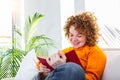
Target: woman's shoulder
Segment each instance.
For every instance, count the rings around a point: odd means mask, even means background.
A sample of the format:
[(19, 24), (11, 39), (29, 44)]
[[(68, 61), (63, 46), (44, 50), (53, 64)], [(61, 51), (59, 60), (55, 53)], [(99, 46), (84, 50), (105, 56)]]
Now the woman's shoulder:
[(91, 55), (93, 53), (98, 55), (102, 55), (106, 56), (105, 53), (102, 48), (97, 45), (90, 47), (90, 49)]
[(62, 48), (62, 52), (66, 53), (74, 49), (72, 48), (74, 47), (68, 47), (63, 49)]
[(88, 48), (92, 49), (90, 50), (102, 51), (103, 51), (102, 48), (97, 45), (95, 45)]

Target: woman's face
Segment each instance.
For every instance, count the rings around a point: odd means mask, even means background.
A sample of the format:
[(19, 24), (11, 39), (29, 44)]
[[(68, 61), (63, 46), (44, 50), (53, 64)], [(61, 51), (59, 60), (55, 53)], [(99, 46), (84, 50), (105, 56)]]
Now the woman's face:
[(71, 26), (69, 30), (70, 34), (69, 35), (69, 40), (71, 44), (74, 48), (79, 48), (84, 46), (86, 42), (86, 36), (82, 34), (78, 33), (77, 29), (76, 31), (74, 27), (75, 26)]

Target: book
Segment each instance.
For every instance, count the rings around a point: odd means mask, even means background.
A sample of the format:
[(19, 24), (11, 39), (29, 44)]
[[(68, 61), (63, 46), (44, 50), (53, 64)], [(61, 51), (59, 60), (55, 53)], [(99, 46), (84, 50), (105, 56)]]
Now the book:
[(50, 71), (54, 70), (55, 69), (51, 67), (47, 62), (45, 58), (37, 57), (43, 65), (45, 65), (48, 69), (49, 67)]
[[(74, 50), (67, 52), (65, 55), (67, 58), (66, 62), (73, 62), (79, 65), (81, 65), (81, 64), (78, 57), (75, 52)], [(47, 63), (46, 59), (39, 57), (37, 57), (43, 65), (47, 66), (47, 69), (48, 67), (51, 71), (55, 69), (53, 68)]]

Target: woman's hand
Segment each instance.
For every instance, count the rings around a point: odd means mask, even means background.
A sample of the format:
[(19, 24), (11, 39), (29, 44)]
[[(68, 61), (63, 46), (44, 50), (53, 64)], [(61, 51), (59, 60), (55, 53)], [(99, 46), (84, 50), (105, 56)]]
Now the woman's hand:
[(38, 72), (42, 73), (40, 75), (40, 80), (45, 80), (45, 78), (49, 75), (50, 71), (50, 69), (49, 69), (41, 63), (40, 66), (40, 71)]
[(41, 63), (40, 64), (40, 71), (38, 72), (41, 72), (50, 73), (50, 69), (49, 69), (44, 65)]
[(54, 69), (61, 65), (62, 64), (66, 63), (66, 57), (64, 53), (60, 51), (57, 51), (59, 52), (51, 56), (46, 59), (49, 65), (53, 67)]

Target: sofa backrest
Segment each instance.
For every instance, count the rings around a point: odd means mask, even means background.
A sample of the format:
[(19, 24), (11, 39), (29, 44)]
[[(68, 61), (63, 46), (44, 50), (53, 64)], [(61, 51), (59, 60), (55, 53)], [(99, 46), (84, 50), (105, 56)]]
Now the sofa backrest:
[(103, 75), (102, 80), (120, 80), (120, 50), (104, 50), (106, 54), (107, 57), (107, 61), (105, 69)]

